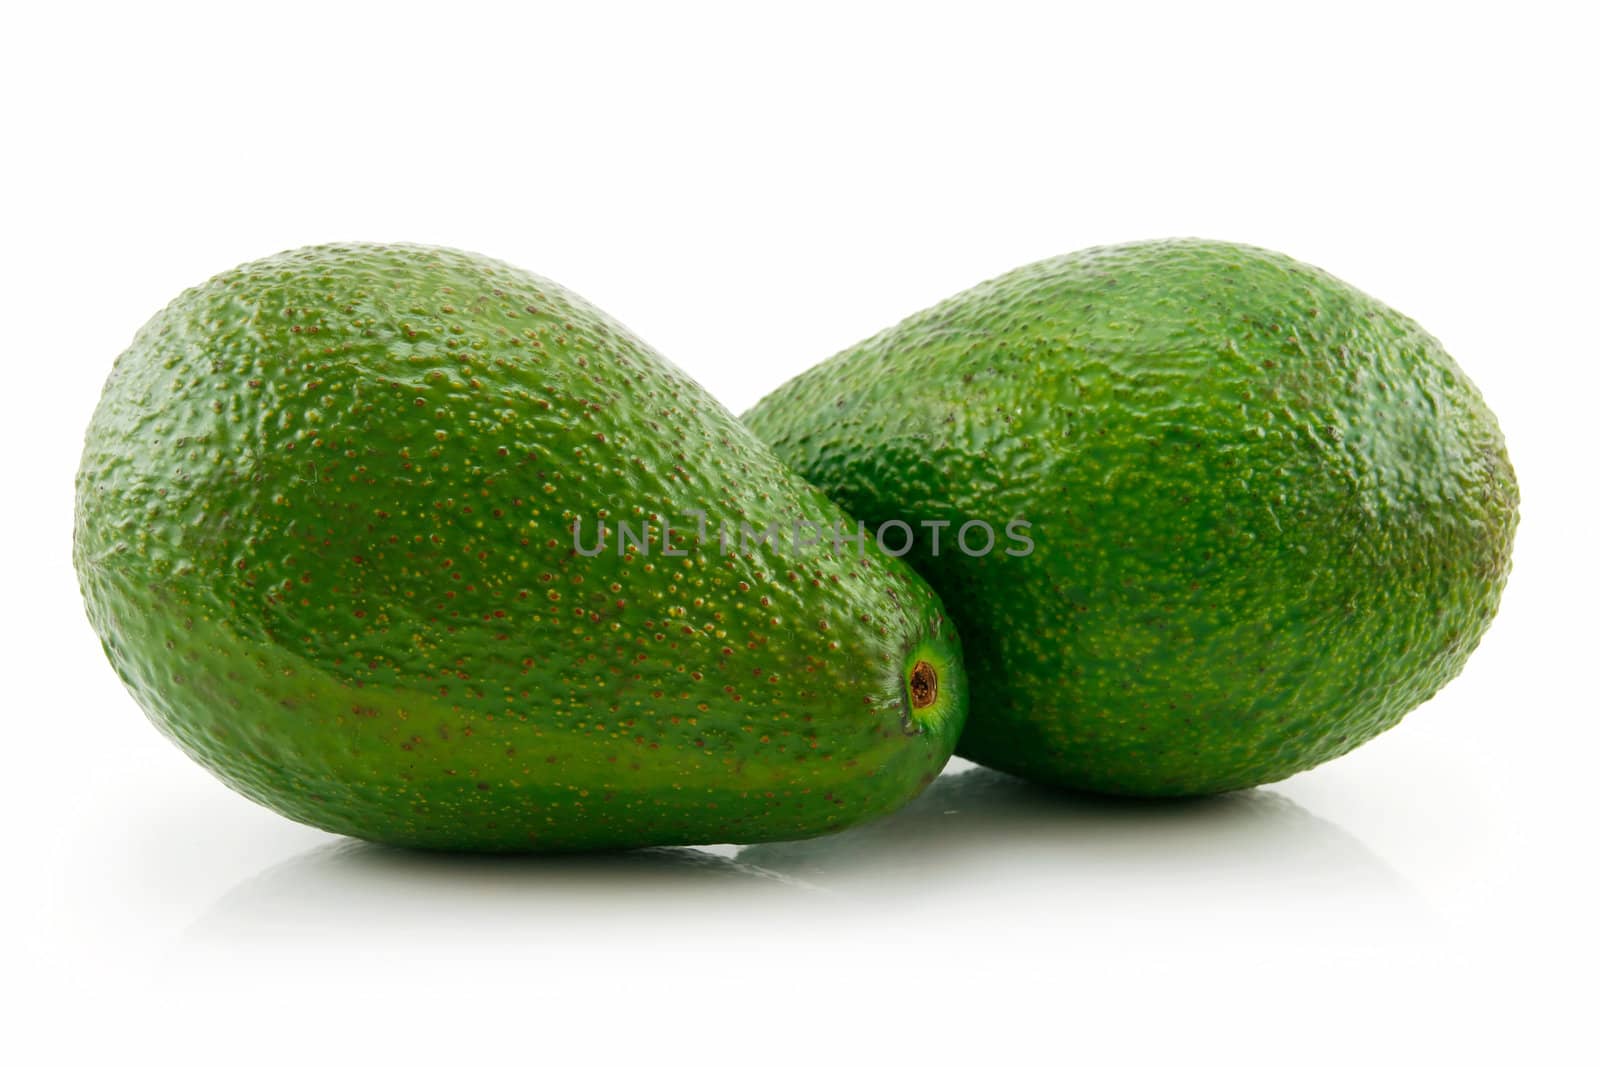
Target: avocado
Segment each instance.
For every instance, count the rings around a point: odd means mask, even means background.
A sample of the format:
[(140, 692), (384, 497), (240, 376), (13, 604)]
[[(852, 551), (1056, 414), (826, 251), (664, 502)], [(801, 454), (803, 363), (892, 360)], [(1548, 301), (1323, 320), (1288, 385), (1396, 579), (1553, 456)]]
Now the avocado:
[[(904, 552), (906, 526), (919, 535), (906, 556), (935, 587), (962, 634), (974, 706), (957, 753), (1000, 770), (1071, 788), (1136, 796), (1210, 794), (1275, 781), (1351, 750), (1392, 725), (1458, 673), (1490, 623), (1508, 574), (1519, 495), (1500, 429), (1478, 392), (1437, 341), (1411, 320), (1322, 271), (1271, 251), (1209, 240), (1165, 240), (1096, 248), (1023, 267), (956, 295), (800, 375), (760, 402), (745, 419), (788, 463), (869, 526), (899, 523), (883, 544)], [(971, 522), (1013, 533), (988, 550), (981, 530), (959, 545), (952, 537)]]
[(966, 712), (959, 641), (930, 588), (904, 563), (880, 551), (694, 382), (606, 315), (551, 281), (466, 252), (416, 246), (344, 244), (304, 248), (243, 265), (183, 294), (150, 321), (115, 363), (89, 428), (76, 487), (74, 559), (89, 618), (117, 672), (157, 726), (232, 788), (296, 821), (373, 841), (435, 849), (539, 851), (795, 838), (827, 832), (897, 808), (933, 778), (948, 759)]

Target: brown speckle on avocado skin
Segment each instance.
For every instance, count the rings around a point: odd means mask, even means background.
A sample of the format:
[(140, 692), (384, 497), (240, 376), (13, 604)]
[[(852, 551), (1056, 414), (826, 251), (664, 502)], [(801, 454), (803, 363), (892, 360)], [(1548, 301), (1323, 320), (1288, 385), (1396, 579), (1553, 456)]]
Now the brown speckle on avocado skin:
[[(182, 295), (146, 325), (113, 368), (88, 433), (78, 480), (74, 556), (89, 615), (115, 667), (156, 724), (235, 789), (289, 816), (330, 830), (397, 844), (460, 849), (569, 849), (792, 838), (830, 831), (896, 807), (920, 789), (927, 759), (946, 759), (965, 715), (964, 691), (955, 687), (920, 734), (883, 736), (861, 700), (900, 701), (911, 649), (929, 641), (959, 663), (953, 634), (930, 635), (939, 602), (907, 566), (888, 557), (791, 559), (766, 550), (731, 556), (683, 537), (690, 509), (753, 524), (846, 520), (692, 381), (609, 318), (551, 281), (469, 253), (415, 246), (323, 245), (240, 266)], [(590, 523), (656, 524), (656, 552), (579, 556), (570, 529), (580, 515)], [(674, 521), (673, 555), (660, 553), (660, 517)], [(804, 685), (744, 683), (758, 671)]]

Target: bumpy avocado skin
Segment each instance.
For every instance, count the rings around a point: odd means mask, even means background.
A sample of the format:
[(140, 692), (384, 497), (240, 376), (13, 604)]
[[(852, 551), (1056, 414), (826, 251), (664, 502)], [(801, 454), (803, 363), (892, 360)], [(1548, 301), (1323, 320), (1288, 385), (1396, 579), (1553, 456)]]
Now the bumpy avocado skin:
[[(148, 324), (115, 364), (90, 427), (77, 485), (74, 557), (89, 616), (114, 667), (156, 724), (197, 760), (243, 794), (310, 825), (386, 843), (446, 849), (556, 850), (801, 837), (833, 830), (898, 807), (935, 776), (948, 758), (966, 711), (958, 640), (932, 592), (905, 564), (878, 553), (787, 553), (765, 546), (723, 554), (717, 522), (843, 521), (843, 513), (794, 475), (697, 385), (606, 316), (550, 281), (468, 253), (412, 246), (334, 245), (298, 250), (242, 266), (182, 295)], [(581, 517), (585, 548), (594, 548), (600, 514), (638, 529), (653, 515), (658, 536), (648, 551), (577, 553), (571, 527)], [(906, 679), (918, 659), (936, 666), (941, 682), (935, 704), (914, 709)], [(706, 511), (711, 532), (699, 542), (691, 509)], [(671, 557), (659, 540), (660, 519), (675, 526)]]
[[(1412, 321), (1320, 270), (1263, 249), (1203, 240), (1169, 240), (1096, 248), (1024, 267), (950, 298), (791, 380), (748, 413), (745, 421), (789, 463), (859, 519), (949, 520), (937, 559), (923, 537), (910, 559), (939, 592), (963, 636), (974, 708), (957, 753), (1034, 780), (1113, 794), (1160, 796), (1215, 793), (1277, 780), (1347, 752), (1389, 727), (1456, 675), (1493, 618), (1510, 565), (1519, 494), (1500, 429), (1476, 389), (1436, 341)], [(1032, 554), (969, 556), (949, 549), (950, 534), (970, 519), (1031, 522)]]

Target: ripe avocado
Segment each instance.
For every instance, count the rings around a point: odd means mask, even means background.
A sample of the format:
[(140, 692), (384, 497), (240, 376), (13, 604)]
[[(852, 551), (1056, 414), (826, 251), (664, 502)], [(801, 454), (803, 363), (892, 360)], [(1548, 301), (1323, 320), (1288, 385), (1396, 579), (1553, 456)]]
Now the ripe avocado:
[(1346, 752), (1391, 726), (1457, 674), (1492, 619), (1509, 569), (1519, 492), (1498, 425), (1475, 388), (1436, 340), (1407, 318), (1316, 268), (1259, 248), (1202, 240), (1169, 240), (1096, 248), (1027, 266), (952, 297), (808, 371), (762, 400), (745, 419), (789, 464), (864, 521), (1030, 523), (1031, 554), (931, 552), (924, 537), (908, 557), (934, 585), (963, 635), (974, 705), (958, 754), (1039, 781), (1106, 793), (1155, 796), (1215, 793), (1277, 780)]
[(935, 776), (948, 758), (966, 713), (959, 641), (930, 589), (903, 563), (866, 546), (833, 553), (699, 536), (695, 521), (830, 525), (845, 518), (692, 381), (601, 312), (552, 282), (479, 256), (438, 248), (346, 244), (306, 248), (244, 265), (183, 294), (147, 324), (114, 366), (89, 429), (77, 487), (74, 559), (90, 619), (118, 673), (156, 724), (232, 788), (294, 819), (340, 833), (401, 845), (471, 850), (552, 850), (794, 838), (834, 830), (898, 807)]

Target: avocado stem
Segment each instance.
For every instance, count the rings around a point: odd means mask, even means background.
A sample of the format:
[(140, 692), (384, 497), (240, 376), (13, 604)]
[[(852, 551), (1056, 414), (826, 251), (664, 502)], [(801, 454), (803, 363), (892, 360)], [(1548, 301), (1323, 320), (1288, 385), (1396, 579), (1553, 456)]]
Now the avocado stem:
[(913, 708), (919, 710), (929, 707), (936, 701), (938, 693), (938, 676), (934, 668), (924, 660), (918, 660), (912, 670), (909, 684)]

